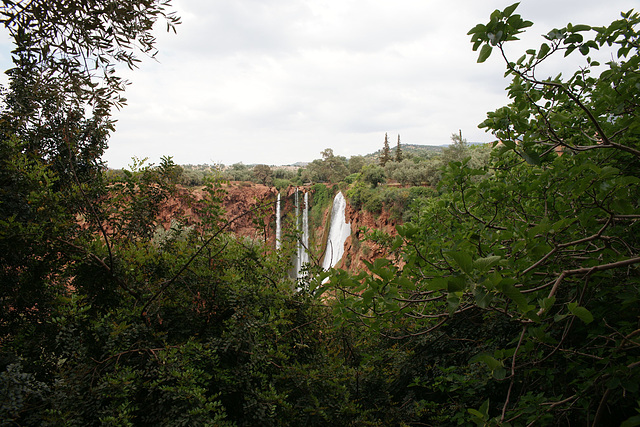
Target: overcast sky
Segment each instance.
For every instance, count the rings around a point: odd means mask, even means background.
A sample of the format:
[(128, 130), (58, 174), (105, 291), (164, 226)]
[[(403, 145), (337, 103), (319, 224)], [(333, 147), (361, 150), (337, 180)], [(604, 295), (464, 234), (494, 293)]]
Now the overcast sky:
[[(332, 148), (335, 154), (347, 156), (370, 153), (382, 147), (385, 132), (394, 146), (399, 133), (402, 143), (436, 145), (449, 144), (451, 134), (460, 130), (470, 142), (492, 141), (492, 137), (476, 127), (489, 111), (506, 104), (504, 66), (497, 55), (478, 65), (466, 32), (478, 23), (486, 23), (492, 10), (508, 6), (512, 1), (481, 0), (256, 0), (172, 0), (182, 21), (177, 34), (167, 34), (159, 27), (157, 61), (145, 58), (139, 69), (124, 75), (132, 82), (127, 91), (128, 106), (116, 114), (117, 128), (104, 158), (113, 169), (128, 165), (132, 156), (147, 157), (156, 164), (160, 156), (169, 155), (179, 164), (222, 163), (228, 165), (239, 162), (277, 165), (316, 159), (325, 148)], [(640, 6), (639, 0), (522, 0), (517, 13), (534, 22), (518, 49), (536, 48), (542, 43), (539, 35), (569, 22), (603, 25), (619, 17), (619, 13)]]

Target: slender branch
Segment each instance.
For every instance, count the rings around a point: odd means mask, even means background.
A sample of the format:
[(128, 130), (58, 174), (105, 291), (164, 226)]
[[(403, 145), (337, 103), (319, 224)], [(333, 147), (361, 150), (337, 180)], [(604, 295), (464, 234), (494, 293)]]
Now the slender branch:
[(575, 395), (573, 395), (569, 397), (562, 400), (553, 402), (549, 402), (541, 403), (541, 405), (550, 406), (550, 408), (552, 408), (556, 406), (558, 406), (576, 399), (579, 396)]
[(420, 299), (413, 299), (397, 298), (393, 298), (394, 300), (399, 302), (406, 303), (406, 304), (403, 308), (407, 307), (412, 304), (418, 304), (428, 302), (435, 301), (443, 299), (446, 295), (440, 295), (440, 296), (428, 298)]
[[(493, 225), (487, 222), (470, 212), (466, 204), (466, 200), (464, 194), (464, 188), (460, 187), (460, 191), (463, 205), (464, 209), (464, 213), (470, 216), (475, 220), (482, 224), (486, 227), (492, 229), (504, 231), (508, 229), (507, 228), (500, 226)], [(459, 213), (463, 213), (456, 208), (455, 203), (452, 203), (452, 207)]]
[(77, 175), (75, 166), (73, 163), (73, 159), (75, 159), (75, 155), (72, 150), (66, 128), (65, 127), (64, 137), (65, 143), (67, 147), (69, 155), (69, 166), (76, 184), (88, 209), (93, 217), (95, 222), (99, 228), (101, 234), (105, 242), (109, 257), (110, 271), (113, 271), (114, 260), (111, 242), (110, 241), (106, 230), (96, 211), (93, 202), (92, 204), (84, 191)]
[(577, 151), (586, 151), (596, 149), (614, 148), (623, 151), (630, 153), (637, 157), (640, 157), (640, 151), (630, 147), (616, 143), (610, 142), (606, 144), (601, 144), (586, 146), (567, 146), (571, 149)]
[(611, 392), (611, 389), (607, 388), (602, 397), (598, 406), (592, 425), (592, 427), (596, 427), (598, 425), (603, 414), (605, 404), (608, 399)]
[(512, 390), (515, 380), (515, 372), (516, 360), (519, 349), (521, 345), (527, 329), (527, 326), (525, 325), (520, 336), (518, 343), (512, 358), (511, 369), (511, 378), (510, 383), (504, 405), (503, 406), (501, 417), (501, 422), (504, 422), (506, 413)]
[(576, 269), (563, 271), (555, 282), (548, 296), (549, 298), (554, 296), (560, 284), (566, 276), (572, 275), (587, 274), (591, 274), (595, 272), (618, 268), (632, 265), (640, 262), (640, 257), (632, 258), (612, 263), (599, 265), (591, 267), (587, 267)]
[[(145, 304), (141, 312), (142, 317), (146, 316), (146, 311), (152, 302), (157, 298), (168, 288), (174, 283), (177, 279), (201, 253), (208, 245), (233, 223), (243, 217), (276, 202), (272, 202), (258, 206), (248, 210), (228, 221), (215, 233), (205, 241), (181, 268), (175, 273), (173, 277), (165, 282), (162, 286)], [(226, 247), (226, 243), (221, 250), (217, 252), (215, 256), (219, 255)]]
[(400, 340), (408, 338), (413, 337), (424, 335), (433, 331), (437, 329), (445, 323), (448, 319), (448, 317), (446, 317), (432, 327), (426, 330), (421, 331), (416, 333), (409, 333), (405, 335), (399, 336), (393, 336), (382, 333), (382, 335), (386, 337), (387, 338), (394, 340)]
[(523, 271), (520, 275), (525, 275), (529, 272), (536, 268), (546, 261), (549, 257), (555, 253), (556, 253), (559, 248), (560, 247), (556, 246), (544, 256), (535, 263)]
[(640, 150), (630, 147), (615, 143), (608, 137), (602, 128), (598, 120), (582, 101), (579, 97), (563, 84), (550, 81), (541, 81), (532, 76), (528, 75), (522, 71), (517, 70), (513, 64), (509, 62), (504, 51), (504, 47), (500, 43), (499, 48), (509, 70), (528, 82), (538, 85), (552, 87), (564, 92), (586, 115), (588, 119), (594, 126), (603, 143), (599, 145), (588, 147), (571, 147), (577, 150), (581, 150), (599, 148), (615, 148), (629, 153), (640, 158)]
[(89, 251), (85, 248), (65, 240), (56, 237), (56, 240), (69, 246), (79, 251), (83, 252), (91, 258), (107, 271), (120, 287), (132, 296), (137, 300), (141, 299), (141, 295), (137, 292), (133, 290), (123, 281), (115, 275), (111, 267), (107, 264), (99, 257), (95, 254)]
[(522, 276), (526, 274), (537, 267), (549, 258), (553, 254), (559, 249), (562, 249), (567, 247), (589, 242), (597, 239), (601, 237), (603, 233), (610, 224), (613, 218), (609, 217), (607, 221), (601, 228), (598, 232), (591, 236), (573, 241), (557, 245), (541, 259), (525, 270), (521, 274)]
[(319, 321), (322, 320), (326, 319), (326, 316), (322, 317), (320, 317), (316, 319), (314, 319), (303, 324), (297, 326), (285, 332), (279, 336), (277, 338), (275, 341), (276, 343), (280, 341), (283, 337), (299, 329), (303, 328)]
[(98, 364), (104, 364), (108, 362), (113, 359), (116, 359), (116, 363), (118, 363), (120, 358), (124, 355), (135, 353), (142, 353), (147, 352), (153, 355), (157, 360), (156, 352), (173, 348), (179, 348), (178, 344), (177, 345), (169, 346), (162, 348), (139, 348), (123, 351), (116, 354), (110, 356), (103, 360), (97, 360), (92, 357), (90, 359)]

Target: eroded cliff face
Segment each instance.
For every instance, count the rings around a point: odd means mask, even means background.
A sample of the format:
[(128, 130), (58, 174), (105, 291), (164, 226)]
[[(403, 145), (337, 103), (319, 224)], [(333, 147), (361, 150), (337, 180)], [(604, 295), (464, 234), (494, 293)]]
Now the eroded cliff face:
[[(231, 182), (220, 187), (226, 193), (223, 198), (222, 203), (227, 221), (233, 221), (226, 229), (240, 237), (247, 237), (253, 239), (264, 239), (275, 242), (275, 234), (273, 228), (268, 225), (275, 222), (275, 203), (277, 192), (274, 188), (259, 184), (251, 184), (240, 182)], [(203, 188), (190, 189), (180, 188), (177, 195), (166, 202), (160, 214), (159, 221), (166, 230), (171, 226), (171, 222), (180, 218), (188, 218), (190, 223), (197, 225), (200, 220), (197, 214), (197, 207), (202, 205), (204, 199), (210, 196)], [(262, 222), (265, 226), (258, 226)]]
[[(232, 182), (221, 187), (226, 193), (222, 202), (226, 221), (233, 221), (227, 229), (238, 236), (264, 241), (275, 249), (275, 220), (277, 192), (275, 188), (259, 184), (239, 182)], [(347, 204), (345, 219), (351, 226), (351, 236), (345, 241), (345, 253), (341, 261), (335, 266), (355, 272), (365, 268), (363, 260), (371, 261), (387, 255), (383, 247), (365, 239), (365, 228), (370, 230), (378, 229), (392, 236), (397, 234), (395, 227), (397, 223), (386, 210), (376, 214), (361, 210), (356, 210)], [(170, 227), (171, 221), (180, 218), (190, 218), (189, 222), (195, 224), (199, 222), (194, 207), (209, 195), (202, 189), (181, 189), (180, 192), (188, 192), (193, 200), (190, 204), (185, 202), (186, 197), (176, 197), (169, 200), (160, 214), (160, 222), (166, 228)], [(312, 258), (321, 263), (323, 246), (328, 234), (328, 218), (330, 214), (331, 205), (323, 212), (324, 226), (316, 227), (310, 231), (313, 237)], [(281, 211), (283, 217), (294, 215), (295, 208), (293, 203), (295, 187), (282, 192), (282, 202)], [(313, 194), (311, 194), (311, 205), (313, 208)], [(308, 189), (300, 187), (301, 191), (307, 191)]]
[(382, 213), (376, 214), (363, 210), (356, 210), (349, 206), (346, 213), (347, 221), (351, 222), (352, 233), (345, 243), (345, 255), (339, 267), (345, 268), (351, 271), (360, 271), (366, 268), (363, 262), (364, 259), (372, 263), (375, 259), (387, 256), (387, 251), (380, 245), (371, 241), (366, 241), (366, 230), (372, 230), (376, 229), (388, 234), (394, 238), (397, 234), (396, 228), (397, 221), (393, 220), (389, 212), (383, 209)]
[(263, 239), (275, 245), (275, 230), (273, 225), (275, 222), (275, 205), (277, 194), (276, 188), (266, 186), (261, 184), (255, 184), (248, 186), (242, 183), (231, 183), (223, 188), (228, 191), (223, 200), (223, 205), (226, 213), (224, 218), (228, 221), (235, 220), (229, 227), (229, 230), (239, 236), (255, 239)]

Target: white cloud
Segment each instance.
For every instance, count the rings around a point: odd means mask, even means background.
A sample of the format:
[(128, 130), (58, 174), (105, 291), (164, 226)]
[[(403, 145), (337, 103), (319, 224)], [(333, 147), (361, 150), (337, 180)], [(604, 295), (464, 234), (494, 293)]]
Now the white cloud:
[[(175, 3), (184, 21), (177, 36), (159, 36), (160, 64), (146, 65), (132, 75), (131, 106), (120, 115), (121, 122), (106, 158), (112, 166), (122, 166), (130, 155), (150, 156), (173, 155), (178, 163), (198, 163), (207, 161), (281, 164), (316, 159), (327, 146), (342, 155), (364, 154), (379, 149), (386, 131), (395, 138), (399, 133), (404, 143), (445, 144), (459, 128), (470, 141), (487, 141), (492, 139), (477, 127), (489, 111), (505, 104), (503, 65), (497, 58), (479, 66), (466, 34), (477, 22), (485, 22), (493, 9), (507, 6), (503, 2), (462, 0), (445, 4), (436, 1), (400, 0), (395, 2), (364, 0), (237, 0), (233, 2), (207, 2), (183, 0)], [(524, 17), (537, 23), (530, 35), (525, 35), (524, 49), (540, 43), (539, 34), (571, 21), (601, 24), (616, 18), (620, 11), (632, 7), (632, 1), (619, 0), (605, 4), (593, 1), (524, 0), (518, 10)]]
[[(157, 162), (161, 155), (172, 155), (178, 163), (235, 162), (280, 164), (314, 160), (327, 147), (342, 155), (366, 154), (380, 148), (386, 131), (394, 141), (399, 133), (404, 143), (447, 144), (451, 134), (461, 129), (469, 141), (488, 141), (492, 138), (477, 127), (489, 111), (506, 104), (504, 66), (496, 55), (484, 64), (476, 64), (477, 52), (472, 52), (467, 31), (479, 22), (486, 22), (494, 9), (505, 7), (515, 0), (456, 0), (449, 2), (430, 0), (245, 0), (224, 1), (174, 0), (174, 5), (183, 21), (176, 35), (158, 31), (158, 61), (144, 60), (139, 70), (122, 72), (133, 82), (126, 94), (130, 104), (117, 114), (118, 124), (105, 157), (111, 167), (126, 166), (132, 156), (147, 157)], [(620, 11), (634, 8), (636, 0), (522, 0), (517, 12), (536, 23), (514, 49), (520, 51), (541, 44), (540, 34), (570, 22), (603, 25), (618, 17)], [(557, 72), (555, 63), (548, 73)]]

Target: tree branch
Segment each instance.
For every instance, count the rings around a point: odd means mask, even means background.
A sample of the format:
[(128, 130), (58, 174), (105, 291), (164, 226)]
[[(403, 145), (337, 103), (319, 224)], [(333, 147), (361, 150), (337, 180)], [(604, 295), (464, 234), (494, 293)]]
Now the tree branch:
[[(271, 202), (253, 208), (240, 214), (224, 224), (219, 230), (206, 240), (181, 268), (175, 273), (173, 277), (165, 282), (161, 287), (145, 304), (141, 312), (143, 319), (146, 315), (146, 311), (151, 303), (163, 293), (168, 288), (174, 283), (177, 279), (201, 253), (208, 245), (234, 222), (247, 215), (272, 204), (276, 202)], [(226, 243), (222, 249), (215, 254), (215, 256), (219, 255), (226, 247)]]
[(635, 264), (640, 262), (640, 257), (636, 257), (629, 259), (607, 264), (598, 265), (593, 267), (588, 267), (570, 270), (563, 271), (555, 282), (548, 296), (549, 298), (554, 296), (560, 284), (566, 276), (572, 275), (587, 274), (591, 274), (599, 271), (603, 271), (611, 269), (619, 268)]

